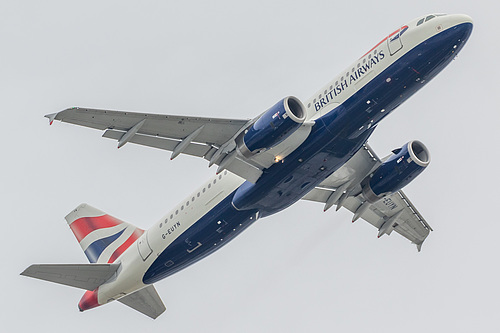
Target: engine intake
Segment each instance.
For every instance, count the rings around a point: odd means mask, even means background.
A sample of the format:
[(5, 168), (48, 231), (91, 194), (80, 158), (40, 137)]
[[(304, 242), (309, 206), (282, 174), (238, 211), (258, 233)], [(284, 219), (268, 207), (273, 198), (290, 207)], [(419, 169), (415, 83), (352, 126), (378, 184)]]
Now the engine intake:
[(239, 145), (239, 149), (244, 156), (252, 155), (262, 150), (270, 149), (280, 143), (287, 138), (302, 125), (306, 117), (306, 113), (305, 108), (299, 99), (293, 96), (289, 96), (281, 100), (261, 115), (259, 119), (244, 133)]
[(419, 141), (410, 141), (402, 147), (393, 151), (394, 154), (376, 169), (372, 174), (368, 176), (362, 181), (363, 195), (369, 202), (373, 203), (388, 195), (396, 192), (408, 184), (426, 168), (430, 162), (430, 154), (424, 144)]

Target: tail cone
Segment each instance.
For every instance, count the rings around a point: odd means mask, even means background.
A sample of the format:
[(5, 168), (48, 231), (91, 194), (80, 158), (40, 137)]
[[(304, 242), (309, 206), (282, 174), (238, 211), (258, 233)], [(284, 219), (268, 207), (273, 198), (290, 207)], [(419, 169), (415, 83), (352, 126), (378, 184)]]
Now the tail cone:
[(100, 305), (102, 305), (98, 303), (97, 293), (98, 289), (93, 290), (95, 291), (86, 291), (82, 298), (81, 299), (78, 305), (80, 312), (82, 312), (89, 309), (94, 308)]

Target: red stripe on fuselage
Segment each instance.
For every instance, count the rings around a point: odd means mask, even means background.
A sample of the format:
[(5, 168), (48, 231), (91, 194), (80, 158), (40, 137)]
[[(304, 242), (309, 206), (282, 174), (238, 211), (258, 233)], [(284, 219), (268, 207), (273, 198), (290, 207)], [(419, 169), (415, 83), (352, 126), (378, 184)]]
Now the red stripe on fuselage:
[(364, 57), (380, 45), (384, 42), (389, 38), (396, 34), (397, 33), (404, 30), (404, 29), (408, 28), (408, 26), (404, 26), (399, 29), (395, 31), (381, 41), (366, 53), (360, 58), (362, 58)]
[(117, 219), (111, 216), (107, 215), (96, 217), (83, 217), (73, 222), (70, 227), (79, 243), (83, 239), (90, 233), (94, 231), (99, 229), (113, 227), (123, 223), (123, 221)]
[(137, 228), (136, 229), (133, 233), (121, 246), (117, 248), (108, 261), (108, 263), (112, 263), (127, 249), (144, 233), (144, 230)]

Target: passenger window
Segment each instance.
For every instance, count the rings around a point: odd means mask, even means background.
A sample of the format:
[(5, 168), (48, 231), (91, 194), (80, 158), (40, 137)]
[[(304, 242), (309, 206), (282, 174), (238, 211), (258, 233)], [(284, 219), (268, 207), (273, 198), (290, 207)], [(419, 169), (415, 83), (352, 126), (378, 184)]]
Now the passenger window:
[(318, 98), (320, 100), (322, 98), (322, 94), (320, 94)]
[(170, 219), (173, 219), (173, 214), (171, 214), (170, 217)]
[(186, 206), (189, 206), (189, 201), (187, 201), (186, 204)]
[(206, 190), (204, 187), (202, 191), (204, 194)]
[(178, 215), (178, 212), (180, 211), (176, 210), (175, 214)]
[(184, 209), (184, 205), (181, 206), (181, 211)]
[(309, 103), (307, 107), (310, 108), (311, 107), (311, 103)]
[(208, 188), (210, 189), (211, 188), (211, 184), (208, 184)]

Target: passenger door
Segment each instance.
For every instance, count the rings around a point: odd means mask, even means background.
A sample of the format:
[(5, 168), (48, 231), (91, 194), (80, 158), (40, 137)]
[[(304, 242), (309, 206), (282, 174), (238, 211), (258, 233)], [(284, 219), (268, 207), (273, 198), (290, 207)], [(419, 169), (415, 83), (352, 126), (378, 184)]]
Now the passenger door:
[(401, 36), (401, 28), (392, 34), (387, 38), (388, 47), (391, 57), (404, 47), (403, 46)]
[(150, 255), (151, 255), (152, 251), (150, 244), (149, 246), (148, 237), (148, 232), (146, 232), (143, 236), (139, 238), (137, 243), (138, 245), (138, 250), (140, 255), (144, 262)]

